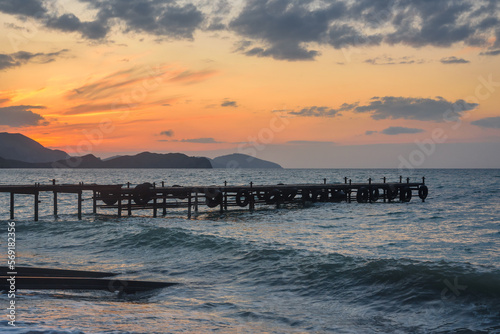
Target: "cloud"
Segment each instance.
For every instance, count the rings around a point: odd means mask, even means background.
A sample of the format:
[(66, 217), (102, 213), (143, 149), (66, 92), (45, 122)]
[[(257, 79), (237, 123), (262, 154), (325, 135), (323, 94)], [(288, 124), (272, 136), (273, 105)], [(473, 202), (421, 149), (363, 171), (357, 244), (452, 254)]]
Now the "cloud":
[(15, 53), (7, 54), (0, 54), (0, 70), (5, 70), (9, 69), (30, 63), (34, 63), (43, 64), (51, 62), (55, 60), (55, 59), (68, 51), (67, 48), (59, 51), (50, 53), (33, 53), (24, 51), (20, 51)]
[[(217, 31), (222, 30), (232, 31), (247, 43), (237, 51), (249, 56), (269, 57), (280, 60), (294, 61), (313, 60), (321, 53), (317, 50), (327, 45), (336, 49), (354, 47), (378, 46), (384, 44), (409, 46), (417, 48), (427, 46), (448, 47), (458, 43), (475, 47), (488, 47), (491, 39), (496, 37), (495, 48), (500, 48), (499, 5), (497, 0), (442, 0), (438, 1), (418, 0), (409, 1), (405, 0), (382, 1), (364, 0), (331, 0), (327, 1), (309, 0), (246, 0), (237, 14), (231, 17), (233, 2), (228, 1), (132, 0), (79, 0), (88, 6), (84, 13), (68, 10), (62, 13), (50, 1), (40, 0), (0, 1), (0, 12), (11, 15), (34, 18), (47, 28), (68, 33), (78, 33), (85, 39), (98, 40), (107, 39), (112, 31), (127, 33), (149, 34), (160, 39), (193, 39), (197, 30)], [(85, 21), (81, 17), (91, 14), (93, 19)]]
[(162, 131), (160, 134), (160, 135), (168, 137), (172, 137), (174, 135), (174, 131), (170, 129), (171, 130)]
[(378, 131), (369, 130), (365, 132), (365, 135), (372, 135), (378, 133)]
[(213, 138), (194, 138), (192, 139), (184, 139), (180, 140), (180, 142), (189, 143), (195, 143), (206, 144), (223, 143), (218, 141), (217, 141)]
[(481, 119), (471, 122), (472, 125), (474, 125), (485, 128), (489, 128), (500, 129), (500, 117), (489, 117)]
[(389, 127), (380, 132), (387, 135), (411, 134), (421, 133), (425, 130), (416, 128), (398, 127)]
[(308, 117), (334, 117), (341, 114), (338, 114), (343, 111), (351, 110), (356, 107), (359, 103), (350, 104), (344, 103), (341, 107), (336, 109), (324, 106), (319, 107), (317, 106), (308, 107), (304, 108), (299, 111), (288, 111), (289, 116), (290, 115)]
[(41, 106), (19, 105), (18, 106), (0, 107), (0, 125), (5, 125), (11, 127), (37, 126), (44, 125), (48, 125), (48, 123), (43, 116), (37, 113), (32, 112), (31, 109), (44, 109), (47, 107)]
[(385, 55), (383, 56), (377, 57), (369, 59), (367, 59), (363, 62), (368, 63), (374, 65), (388, 65), (409, 64), (421, 64), (425, 63), (425, 60), (421, 59), (416, 60), (411, 57), (406, 56), (398, 58), (393, 58)]
[(287, 144), (302, 145), (316, 145), (327, 144), (325, 145), (335, 144), (334, 142), (328, 141), (318, 141), (300, 140), (291, 140), (293, 141), (288, 141)]
[(177, 4), (174, 0), (163, 1), (159, 0), (146, 1), (140, 0), (81, 0), (87, 4), (88, 10), (94, 13), (95, 19), (90, 21), (82, 21), (76, 12), (59, 13), (54, 6), (45, 6), (45, 2), (41, 0), (11, 1), (0, 1), (0, 12), (15, 15), (32, 17), (37, 19), (48, 28), (68, 33), (75, 32), (80, 33), (83, 38), (94, 40), (98, 40), (106, 38), (114, 26), (126, 33), (133, 32), (150, 34), (155, 36), (176, 39), (192, 39), (195, 30), (200, 28), (206, 16), (194, 5), (190, 3)]
[(74, 106), (63, 113), (66, 115), (78, 115), (91, 113), (102, 112), (113, 112), (127, 108), (131, 107), (129, 104), (121, 103), (104, 103), (102, 104), (82, 104)]
[[(207, 144), (220, 144), (225, 142), (216, 141), (214, 138), (208, 137), (210, 138), (201, 138), (183, 139), (179, 140), (175, 139), (168, 140), (164, 139), (163, 140), (159, 140), (157, 141), (164, 142), (175, 142), (188, 143)], [(172, 135), (173, 135), (173, 131), (172, 130), (168, 130), (161, 133), (162, 135), (166, 135), (163, 133), (166, 132), (172, 131)]]
[(235, 101), (227, 101), (227, 100), (221, 103), (222, 108), (223, 107), (238, 107), (237, 102)]
[(9, 14), (26, 16), (31, 17), (39, 17), (44, 15), (47, 11), (43, 5), (43, 2), (39, 0), (26, 0), (22, 1), (0, 1), (0, 11)]
[(491, 50), (479, 53), (481, 54), (479, 55), (488, 56), (495, 56), (500, 55), (500, 49), (495, 49), (497, 50)]
[(186, 84), (192, 84), (196, 83), (201, 82), (212, 76), (217, 72), (212, 70), (195, 71), (187, 70), (180, 73), (169, 79), (170, 82), (178, 82)]
[(464, 64), (469, 63), (471, 62), (467, 60), (462, 58), (458, 58), (454, 56), (450, 57), (443, 58), (439, 61), (444, 64)]
[[(380, 45), (384, 43), (392, 45), (399, 44), (417, 48), (426, 46), (449, 47), (459, 42), (469, 46), (487, 47), (489, 38), (500, 36), (498, 29), (499, 3), (493, 0), (445, 0), (435, 1), (421, 0), (407, 1), (403, 0), (385, 1), (359, 0), (355, 1), (341, 0), (324, 1), (306, 0), (297, 1), (281, 0), (248, 0), (243, 9), (229, 24), (229, 28), (241, 36), (247, 42), (238, 51), (250, 56), (270, 57), (282, 60), (312, 60), (320, 53), (312, 47), (329, 45), (336, 49)], [(500, 37), (495, 41), (500, 47)]]
[(460, 117), (464, 112), (472, 110), (479, 105), (475, 103), (468, 103), (461, 99), (454, 102), (448, 101), (441, 97), (435, 99), (425, 98), (412, 98), (387, 96), (385, 97), (376, 97), (372, 98), (369, 104), (364, 106), (359, 106), (353, 109), (356, 113), (371, 113), (371, 117), (376, 120), (387, 119), (402, 119), (426, 121), (440, 121), (456, 119)]
[(150, 85), (161, 82), (163, 76), (167, 71), (160, 67), (156, 68), (151, 68), (147, 67), (143, 68), (135, 67), (130, 68), (107, 75), (94, 81), (78, 87), (72, 90), (66, 94), (66, 98), (71, 99), (83, 99), (87, 105), (87, 101), (91, 100), (95, 101), (102, 98), (117, 97), (122, 93), (128, 95), (130, 95), (133, 90), (139, 87), (143, 88), (144, 83), (146, 82)]

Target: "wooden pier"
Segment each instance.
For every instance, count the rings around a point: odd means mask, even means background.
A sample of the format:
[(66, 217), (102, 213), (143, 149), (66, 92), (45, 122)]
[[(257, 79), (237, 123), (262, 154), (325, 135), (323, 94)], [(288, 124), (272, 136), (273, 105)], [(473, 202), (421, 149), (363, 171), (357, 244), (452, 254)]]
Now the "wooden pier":
[(428, 190), (423, 177), (421, 182), (411, 182), (408, 177), (405, 181), (401, 176), (398, 182), (387, 182), (385, 177), (381, 183), (374, 183), (371, 178), (365, 183), (354, 183), (346, 177), (343, 183), (327, 183), (325, 178), (321, 184), (294, 184), (256, 185), (252, 183), (245, 185), (229, 185), (225, 182), (223, 186), (165, 186), (164, 182), (158, 185), (154, 183), (145, 183), (133, 186), (129, 183), (125, 185), (71, 184), (57, 184), (54, 179), (52, 184), (18, 185), (0, 185), (0, 193), (10, 193), (10, 220), (15, 219), (15, 194), (33, 195), (34, 220), (39, 221), (39, 195), (43, 192), (49, 192), (53, 194), (53, 213), (56, 217), (58, 213), (58, 194), (70, 193), (77, 195), (76, 202), (78, 220), (82, 220), (82, 196), (84, 192), (92, 192), (92, 213), (96, 214), (98, 209), (103, 210), (115, 210), (119, 217), (124, 215), (131, 216), (133, 210), (152, 210), (153, 217), (157, 217), (159, 212), (164, 217), (170, 208), (187, 208), (187, 215), (190, 219), (194, 210), (196, 214), (201, 207), (216, 208), (222, 213), (233, 207), (248, 208), (253, 211), (257, 206), (270, 205), (278, 207), (288, 203), (327, 202), (352, 202), (363, 203), (386, 202), (409, 202), (416, 194), (423, 202), (427, 196)]

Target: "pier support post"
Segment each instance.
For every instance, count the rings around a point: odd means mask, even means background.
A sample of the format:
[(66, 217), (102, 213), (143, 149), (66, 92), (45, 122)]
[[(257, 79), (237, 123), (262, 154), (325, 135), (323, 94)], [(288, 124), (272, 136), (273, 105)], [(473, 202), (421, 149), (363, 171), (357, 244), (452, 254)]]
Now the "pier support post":
[(10, 219), (13, 220), (14, 218), (14, 213), (15, 201), (14, 194), (12, 191), (10, 194)]
[(192, 203), (192, 196), (191, 191), (189, 191), (188, 196), (188, 219), (191, 219), (191, 215)]
[(80, 191), (82, 190), (78, 191), (78, 220), (82, 220), (82, 191)]
[(157, 216), (157, 202), (156, 193), (155, 196), (153, 200), (153, 218), (156, 218)]
[(36, 191), (34, 193), (34, 221), (38, 221), (39, 219), (39, 193), (40, 192)]
[[(224, 199), (222, 199), (220, 203), (220, 213), (223, 214), (224, 212)], [(222, 193), (222, 189), (218, 189), (221, 191)]]
[(54, 191), (53, 194), (53, 213), (56, 218), (58, 214), (58, 195), (57, 191)]
[(162, 193), (163, 197), (163, 213), (162, 211), (163, 216), (166, 216), (167, 212), (166, 204), (167, 194), (168, 193), (164, 192)]
[(255, 208), (255, 201), (253, 189), (253, 182), (250, 182), (250, 199), (249, 208), (252, 212)]
[(96, 214), (97, 212), (97, 205), (96, 192), (97, 191), (93, 190), (93, 214)]
[(195, 197), (194, 210), (196, 214), (198, 211), (198, 189), (194, 189), (195, 191)]
[(368, 186), (369, 192), (369, 203), (372, 203), (372, 195), (371, 197), (372, 192), (372, 188), (371, 183), (372, 185), (372, 180), (373, 179), (369, 178), (369, 188)]
[[(54, 190), (53, 193), (53, 213), (56, 218), (58, 214), (58, 194), (56, 190)], [(57, 180), (53, 179), (51, 184), (55, 186)]]
[(128, 216), (131, 216), (132, 214), (132, 198), (131, 194), (128, 194), (128, 202), (127, 206), (128, 212)]
[(121, 217), (122, 215), (122, 196), (120, 192), (118, 202), (118, 217)]

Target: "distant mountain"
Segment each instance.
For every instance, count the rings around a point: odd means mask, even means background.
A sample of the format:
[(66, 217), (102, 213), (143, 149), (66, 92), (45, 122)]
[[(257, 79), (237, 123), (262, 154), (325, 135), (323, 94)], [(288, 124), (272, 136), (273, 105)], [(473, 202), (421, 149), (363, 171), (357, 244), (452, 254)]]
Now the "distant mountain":
[(212, 168), (211, 164), (208, 158), (198, 157), (190, 157), (186, 155), (178, 153), (164, 154), (157, 154), (146, 152), (131, 156), (123, 156), (105, 161), (90, 154), (82, 157), (73, 157), (49, 163), (30, 163), (19, 161), (0, 158), (0, 168)]
[(282, 168), (280, 165), (272, 162), (260, 159), (248, 155), (237, 153), (218, 157), (211, 160), (212, 166), (214, 168)]
[(51, 162), (68, 158), (68, 154), (59, 150), (54, 150), (46, 148), (37, 142), (19, 133), (0, 133), (0, 157), (9, 160), (14, 160), (33, 163), (38, 163)]
[(159, 154), (147, 152), (145, 152), (132, 156), (122, 156), (109, 160), (103, 161), (104, 168), (213, 168), (208, 158), (200, 157), (190, 157), (184, 154), (178, 153)]
[(237, 153), (218, 157), (212, 160), (204, 157), (190, 157), (184, 154), (178, 153), (161, 154), (146, 152), (131, 156), (117, 156), (105, 159), (99, 158), (91, 154), (80, 157), (71, 157), (65, 152), (46, 148), (35, 141), (21, 134), (0, 133), (0, 168), (282, 168), (280, 165), (247, 155)]

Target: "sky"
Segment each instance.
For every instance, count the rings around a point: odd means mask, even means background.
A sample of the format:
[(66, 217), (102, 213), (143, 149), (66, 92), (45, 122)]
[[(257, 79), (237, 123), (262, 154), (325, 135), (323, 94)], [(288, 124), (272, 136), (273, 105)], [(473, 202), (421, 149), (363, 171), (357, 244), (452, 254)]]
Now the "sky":
[(146, 151), (161, 153), (180, 152), (190, 155), (214, 157), (222, 154), (241, 153), (276, 162), (287, 168), (400, 168), (410, 172), (417, 168), (500, 168), (500, 1), (494, 0), (330, 0), (183, 0), (32, 0), (18, 1), (0, 0), (0, 132), (21, 133), (50, 148), (61, 149), (73, 155), (93, 154), (103, 158)]

